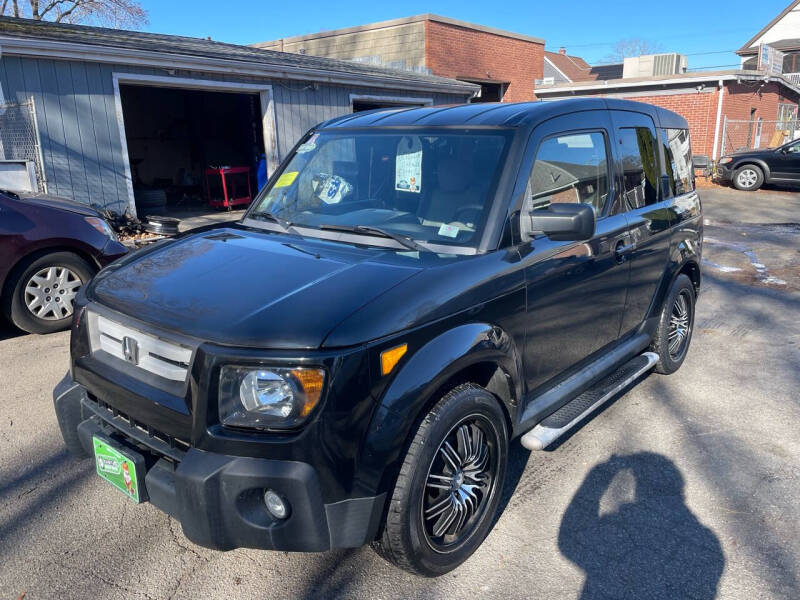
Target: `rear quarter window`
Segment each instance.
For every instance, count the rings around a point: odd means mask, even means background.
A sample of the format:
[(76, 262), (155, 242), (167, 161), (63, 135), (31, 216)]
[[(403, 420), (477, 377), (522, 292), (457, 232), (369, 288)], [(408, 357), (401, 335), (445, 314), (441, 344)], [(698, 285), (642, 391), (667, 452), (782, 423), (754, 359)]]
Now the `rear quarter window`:
[(689, 130), (667, 128), (660, 129), (659, 133), (664, 150), (666, 170), (671, 191), (673, 195), (681, 195), (694, 190), (694, 181)]

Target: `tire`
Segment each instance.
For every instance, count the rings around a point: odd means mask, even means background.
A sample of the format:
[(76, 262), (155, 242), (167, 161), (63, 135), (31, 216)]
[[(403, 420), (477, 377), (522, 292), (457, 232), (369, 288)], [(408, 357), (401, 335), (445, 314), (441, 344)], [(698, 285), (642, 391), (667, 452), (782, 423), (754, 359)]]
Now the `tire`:
[[(430, 577), (442, 575), (462, 564), (481, 544), (493, 526), (502, 490), (508, 458), (508, 434), (505, 415), (497, 399), (483, 388), (473, 384), (462, 384), (443, 396), (420, 423), (405, 456), (390, 502), (382, 534), (373, 546), (380, 555), (398, 567), (415, 574)], [(459, 443), (465, 439), (462, 433), (467, 433), (469, 445)], [(458, 463), (458, 469), (450, 468), (454, 461)], [(455, 455), (449, 454), (445, 441)]]
[[(45, 334), (65, 329), (70, 325), (72, 318), (72, 307), (75, 296), (80, 288), (91, 280), (95, 271), (90, 264), (72, 252), (55, 252), (28, 259), (16, 268), (9, 282), (7, 295), (3, 300), (5, 312), (10, 321), (19, 328), (30, 333)], [(37, 297), (41, 304), (33, 304)]]
[(735, 188), (744, 191), (754, 191), (759, 189), (764, 183), (764, 174), (761, 168), (755, 165), (743, 165), (734, 172), (732, 181)]
[[(659, 354), (659, 359), (656, 364), (655, 371), (662, 374), (672, 374), (680, 368), (686, 357), (691, 341), (695, 317), (695, 287), (687, 275), (681, 273), (673, 283), (662, 309), (656, 334), (651, 345), (651, 350)], [(671, 344), (677, 336), (681, 338), (677, 346), (671, 348)], [(676, 333), (682, 330), (684, 334)], [(681, 316), (685, 311), (685, 317)]]

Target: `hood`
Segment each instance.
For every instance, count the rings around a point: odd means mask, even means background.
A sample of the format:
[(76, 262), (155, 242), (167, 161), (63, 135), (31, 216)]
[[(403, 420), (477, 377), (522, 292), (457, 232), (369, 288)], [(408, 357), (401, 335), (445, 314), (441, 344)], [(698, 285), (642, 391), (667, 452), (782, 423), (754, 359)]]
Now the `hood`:
[(738, 158), (751, 156), (754, 157), (764, 157), (775, 153), (776, 148), (769, 148), (765, 149), (743, 149), (731, 152), (725, 155)]
[(383, 293), (419, 272), (421, 267), (381, 261), (382, 251), (358, 248), (329, 242), (302, 239), (279, 234), (226, 227), (197, 233), (164, 244), (151, 250), (138, 252), (97, 276), (88, 291), (89, 299), (140, 320), (207, 341), (229, 345), (283, 349), (319, 347), (327, 335), (336, 325)]
[(29, 204), (64, 210), (85, 216), (98, 217), (102, 216), (97, 210), (87, 205), (63, 198), (55, 196), (45, 195), (32, 195), (28, 196), (20, 194), (20, 201)]

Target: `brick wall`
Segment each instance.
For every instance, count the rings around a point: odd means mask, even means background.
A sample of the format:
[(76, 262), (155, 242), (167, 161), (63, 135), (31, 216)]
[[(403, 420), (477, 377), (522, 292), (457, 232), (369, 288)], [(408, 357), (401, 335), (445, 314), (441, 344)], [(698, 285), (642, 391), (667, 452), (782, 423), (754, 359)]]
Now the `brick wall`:
[(426, 65), (434, 74), (452, 78), (484, 80), (490, 79), (509, 83), (503, 99), (504, 103), (534, 100), (534, 80), (543, 77), (543, 44), (460, 27), (435, 21), (426, 21)]
[(702, 93), (695, 92), (680, 94), (638, 96), (627, 99), (651, 104), (662, 107), (677, 113), (684, 117), (688, 122), (693, 152), (697, 154), (702, 154), (710, 157), (712, 153), (718, 96), (718, 90)]
[[(766, 84), (758, 94), (758, 84), (729, 82), (723, 89), (723, 103), (718, 154), (723, 150), (723, 135), (725, 135), (725, 151), (729, 152), (747, 145), (747, 125), (730, 126), (726, 136), (723, 130), (724, 118), (746, 121), (750, 119), (751, 108), (755, 110), (753, 117), (754, 121), (761, 117), (765, 122), (763, 126), (761, 147), (767, 147), (775, 130), (775, 124), (768, 122), (777, 120), (779, 103), (797, 104), (797, 96), (776, 83)], [(719, 89), (709, 93), (688, 92), (684, 94), (637, 96), (628, 99), (657, 105), (682, 115), (688, 121), (694, 153), (712, 157)]]
[[(759, 118), (764, 120), (759, 147), (764, 148), (782, 143), (783, 137), (773, 141), (776, 125), (775, 121), (778, 117), (778, 106), (782, 103), (797, 105), (797, 95), (773, 82), (759, 89), (759, 84), (755, 83), (740, 84), (732, 83), (727, 87), (722, 114), (730, 121), (725, 137), (724, 150), (728, 152), (747, 147), (756, 147), (756, 124)], [(753, 125), (748, 124), (752, 117)]]

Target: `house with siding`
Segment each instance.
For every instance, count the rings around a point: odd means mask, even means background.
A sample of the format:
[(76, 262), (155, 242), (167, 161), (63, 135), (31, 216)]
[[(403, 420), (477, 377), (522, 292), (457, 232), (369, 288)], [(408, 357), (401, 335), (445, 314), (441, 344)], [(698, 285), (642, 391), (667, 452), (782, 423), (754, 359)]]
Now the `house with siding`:
[(184, 194), (203, 189), (206, 168), (241, 164), (254, 170), (259, 155), (263, 157), (271, 173), (306, 130), (322, 121), (369, 106), (416, 106), (467, 102), (480, 89), (475, 84), (419, 72), (224, 43), (211, 40), (2, 17), (0, 21), (0, 129), (7, 136), (0, 140), (0, 160), (20, 146), (19, 137), (9, 138), (14, 125), (27, 115), (32, 121), (25, 135), (33, 136), (35, 162), (40, 191), (119, 212), (136, 213), (137, 201), (161, 189)]
[(743, 69), (757, 69), (759, 61), (759, 54), (763, 45), (768, 45), (781, 53), (782, 73), (796, 83), (800, 83), (800, 0), (793, 0), (790, 4), (744, 44), (737, 52), (741, 59)]

